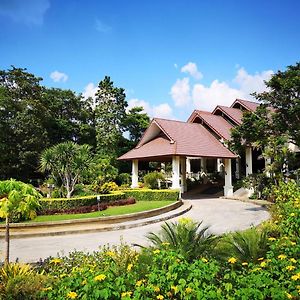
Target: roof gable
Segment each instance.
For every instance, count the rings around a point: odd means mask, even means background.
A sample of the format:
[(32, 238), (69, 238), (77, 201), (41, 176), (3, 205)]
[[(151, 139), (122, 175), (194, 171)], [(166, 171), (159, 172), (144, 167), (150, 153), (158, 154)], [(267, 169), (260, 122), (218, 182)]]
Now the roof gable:
[(236, 99), (231, 106), (231, 108), (238, 108), (238, 106), (242, 106), (245, 109), (249, 111), (255, 111), (256, 109), (260, 104), (255, 102), (241, 99)]

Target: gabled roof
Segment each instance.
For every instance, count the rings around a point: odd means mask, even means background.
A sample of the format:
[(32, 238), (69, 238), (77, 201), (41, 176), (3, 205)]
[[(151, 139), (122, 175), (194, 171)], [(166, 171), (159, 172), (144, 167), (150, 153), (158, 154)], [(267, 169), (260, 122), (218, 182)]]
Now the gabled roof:
[[(236, 156), (220, 142), (207, 130), (200, 124), (190, 123), (156, 118), (152, 120), (151, 124), (138, 145), (133, 149), (120, 157), (119, 160), (146, 159), (164, 156), (172, 156), (176, 155), (181, 156), (207, 157), (218, 158), (235, 158)], [(155, 130), (156, 126), (159, 130)]]
[(218, 105), (214, 110), (212, 113), (212, 114), (216, 115), (219, 113), (223, 114), (222, 113), (232, 120), (235, 124), (239, 125), (242, 123), (243, 111), (239, 109), (223, 106)]
[(237, 105), (241, 105), (244, 109), (251, 111), (255, 111), (256, 109), (260, 104), (255, 102), (241, 99), (236, 99), (231, 106), (231, 108), (237, 108)]
[(221, 138), (227, 140), (231, 139), (230, 130), (234, 127), (222, 117), (217, 115), (213, 115), (212, 113), (206, 111), (194, 110), (194, 111), (190, 117), (189, 116), (188, 122), (193, 123), (194, 123), (197, 118), (201, 119), (205, 125), (206, 125), (217, 135)]

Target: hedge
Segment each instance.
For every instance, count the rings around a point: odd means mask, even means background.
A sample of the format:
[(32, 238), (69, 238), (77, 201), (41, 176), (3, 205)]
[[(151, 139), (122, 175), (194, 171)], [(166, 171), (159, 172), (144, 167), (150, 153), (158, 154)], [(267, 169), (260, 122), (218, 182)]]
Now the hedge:
[(89, 196), (85, 196), (70, 198), (44, 198), (40, 200), (40, 206), (39, 211), (42, 212), (47, 210), (62, 209), (68, 209), (77, 207), (88, 206), (97, 204), (97, 196), (100, 196), (100, 202), (105, 202), (105, 203), (118, 200), (124, 199), (126, 198), (125, 193), (121, 192), (114, 192), (110, 194), (93, 195)]
[(135, 198), (137, 202), (138, 201), (161, 201), (165, 200), (170, 201), (175, 201), (179, 199), (179, 191), (177, 190), (166, 190), (168, 189), (162, 190), (142, 189), (129, 189), (127, 190), (123, 190), (126, 196), (126, 198), (131, 197)]

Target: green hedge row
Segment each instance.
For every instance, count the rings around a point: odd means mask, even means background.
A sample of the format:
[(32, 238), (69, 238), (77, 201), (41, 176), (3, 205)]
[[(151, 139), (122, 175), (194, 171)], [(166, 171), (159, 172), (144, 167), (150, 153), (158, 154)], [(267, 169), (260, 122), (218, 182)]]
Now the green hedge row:
[[(40, 208), (39, 210), (40, 212), (48, 210), (59, 209), (67, 209), (84, 206), (88, 206), (97, 204), (97, 195), (92, 195), (90, 196), (85, 196), (70, 198), (71, 199), (63, 198), (45, 198), (41, 200), (40, 201)], [(106, 194), (98, 195), (99, 197), (100, 195), (100, 201), (103, 202), (107, 202), (125, 199), (126, 197), (125, 193), (121, 192), (114, 192), (111, 194)]]
[(162, 190), (142, 189), (130, 189), (122, 191), (126, 194), (126, 198), (131, 197), (135, 198), (137, 202), (138, 201), (160, 201), (164, 200), (175, 201), (179, 199), (179, 191), (177, 190)]

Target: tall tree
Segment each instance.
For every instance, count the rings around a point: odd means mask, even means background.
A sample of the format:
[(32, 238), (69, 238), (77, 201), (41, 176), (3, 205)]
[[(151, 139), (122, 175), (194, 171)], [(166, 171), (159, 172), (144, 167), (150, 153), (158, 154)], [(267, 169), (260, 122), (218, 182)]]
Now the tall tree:
[(114, 87), (114, 85), (109, 76), (105, 76), (105, 78), (99, 83), (98, 90), (96, 94), (95, 103), (95, 122), (96, 130), (97, 148), (99, 153), (106, 155), (114, 155), (116, 150), (116, 146), (124, 131), (123, 122), (126, 116), (126, 107), (128, 106), (127, 102), (125, 98), (126, 96), (123, 88)]
[(6, 219), (5, 242), (6, 245), (5, 250), (5, 262), (9, 264), (9, 251), (10, 241), (9, 226), (11, 219), (12, 215), (18, 213), (25, 217), (25, 219), (30, 219), (36, 216), (35, 212), (39, 205), (38, 201), (42, 196), (30, 185), (26, 184), (22, 182), (11, 179), (12, 180), (0, 181), (0, 217)]
[(128, 111), (125, 118), (123, 123), (125, 128), (129, 133), (129, 137), (133, 144), (136, 145), (141, 138), (144, 132), (148, 127), (150, 123), (150, 119), (147, 113), (143, 113), (143, 107), (134, 107)]
[(33, 178), (37, 176), (36, 171), (39, 153), (48, 145), (47, 132), (43, 124), (46, 112), (45, 108), (41, 101), (42, 89), (40, 85), (41, 78), (36, 77), (28, 72), (24, 69), (13, 67), (7, 71), (0, 71), (0, 149), (1, 153), (0, 158), (0, 165), (1, 171), (0, 178), (8, 178), (12, 177), (20, 179)]
[(47, 149), (42, 153), (40, 160), (40, 167), (43, 172), (49, 171), (52, 178), (57, 182), (61, 182), (66, 191), (66, 197), (70, 198), (75, 189), (75, 185), (79, 182), (80, 176), (86, 172), (92, 160), (92, 158), (89, 145), (79, 145), (73, 142), (66, 142), (58, 144)]

